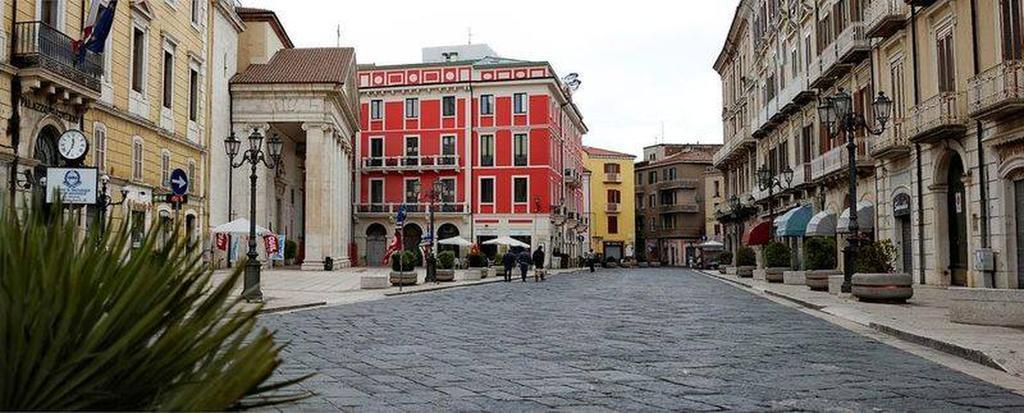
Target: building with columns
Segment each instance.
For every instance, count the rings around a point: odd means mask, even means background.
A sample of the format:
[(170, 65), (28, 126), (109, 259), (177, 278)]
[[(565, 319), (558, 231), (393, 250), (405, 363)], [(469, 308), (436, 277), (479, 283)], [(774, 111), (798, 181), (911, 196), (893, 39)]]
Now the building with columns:
[[(572, 93), (547, 62), (532, 62), (490, 56), (468, 59), (459, 56), (475, 56), (485, 49), (457, 46), (425, 50), (426, 63), (360, 66), (359, 78), (362, 130), (356, 145), (358, 155), (355, 239), (361, 260), (369, 265), (382, 265), (383, 252), (394, 231), (396, 213), (403, 204), (408, 214), (404, 237), (407, 249), (414, 249), (429, 233), (427, 196), (436, 182), (448, 189), (435, 206), (435, 240), (459, 236), (478, 244), (505, 235), (577, 258), (582, 252), (586, 219), (583, 215), (582, 162), (582, 136), (587, 130), (577, 107), (572, 103)], [(497, 249), (486, 245), (483, 252), (493, 256)]]

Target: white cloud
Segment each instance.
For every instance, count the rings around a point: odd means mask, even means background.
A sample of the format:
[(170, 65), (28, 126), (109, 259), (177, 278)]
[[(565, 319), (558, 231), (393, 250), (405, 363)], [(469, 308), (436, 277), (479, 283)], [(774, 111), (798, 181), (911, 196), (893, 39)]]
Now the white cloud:
[(738, 0), (703, 0), (610, 2), (523, 0), (513, 3), (460, 0), (444, 1), (393, 0), (389, 1), (263, 0), (242, 0), (245, 6), (268, 8), (276, 11), (297, 46), (335, 46), (337, 25), (342, 27), (342, 45), (356, 47), (360, 63), (407, 63), (420, 61), (422, 47), (465, 43), (471, 26), (474, 43), (487, 43), (504, 57), (549, 61), (560, 74), (579, 72), (584, 83), (575, 96), (591, 132), (585, 137), (585, 144), (638, 154), (644, 146), (654, 143), (663, 122), (668, 142), (720, 143), (722, 139), (720, 79), (711, 67), (722, 45)]

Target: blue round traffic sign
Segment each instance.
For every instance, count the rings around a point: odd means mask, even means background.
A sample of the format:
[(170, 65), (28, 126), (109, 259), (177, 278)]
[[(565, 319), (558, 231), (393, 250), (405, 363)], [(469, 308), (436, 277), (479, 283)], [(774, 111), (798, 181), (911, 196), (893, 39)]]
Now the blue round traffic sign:
[(173, 193), (180, 196), (188, 194), (189, 188), (189, 181), (185, 172), (181, 169), (174, 169), (171, 174), (170, 179), (170, 186)]

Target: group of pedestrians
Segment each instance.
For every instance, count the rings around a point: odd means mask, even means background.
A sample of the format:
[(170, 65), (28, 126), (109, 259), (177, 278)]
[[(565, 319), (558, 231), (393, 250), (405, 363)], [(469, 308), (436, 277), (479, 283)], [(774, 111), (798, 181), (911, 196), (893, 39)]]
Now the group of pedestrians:
[(510, 250), (505, 253), (502, 258), (502, 262), (504, 269), (504, 282), (511, 282), (514, 269), (517, 265), (520, 270), (522, 282), (526, 282), (528, 271), (531, 265), (535, 267), (534, 274), (535, 281), (544, 281), (544, 270), (545, 254), (543, 250), (543, 246), (539, 246), (531, 255), (528, 249), (522, 249), (518, 254)]

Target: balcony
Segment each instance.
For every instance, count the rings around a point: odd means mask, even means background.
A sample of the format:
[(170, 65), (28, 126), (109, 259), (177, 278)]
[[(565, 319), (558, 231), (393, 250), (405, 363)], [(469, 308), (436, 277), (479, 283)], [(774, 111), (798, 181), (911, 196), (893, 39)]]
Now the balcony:
[(622, 174), (618, 173), (605, 173), (604, 183), (610, 183), (615, 184), (622, 183)]
[(513, 160), (514, 160), (513, 166), (522, 167), (528, 166), (528, 157), (525, 155), (515, 155)]
[(807, 83), (807, 79), (804, 74), (800, 75), (791, 79), (789, 84), (784, 88), (780, 94), (780, 99), (782, 103), (781, 111), (785, 114), (790, 115), (800, 110), (804, 104), (813, 100), (816, 94)]
[(895, 119), (891, 125), (876, 139), (871, 155), (876, 159), (896, 158), (908, 155), (910, 152), (910, 143), (904, 130), (905, 121), (902, 119)]
[[(363, 204), (356, 204), (356, 213), (361, 215), (374, 216), (395, 216), (403, 204), (407, 214), (425, 214), (429, 212), (430, 204), (422, 203), (365, 203)], [(435, 214), (463, 214), (467, 212), (466, 204), (450, 202), (452, 203), (440, 203), (436, 205)]]
[(674, 204), (670, 205), (658, 205), (658, 212), (662, 214), (683, 213), (691, 214), (700, 212), (700, 207), (696, 204)]
[(812, 163), (808, 162), (797, 166), (794, 168), (793, 180), (789, 188), (799, 188), (805, 186), (813, 185), (814, 181), (812, 175)]
[(835, 43), (839, 62), (843, 64), (856, 64), (868, 57), (871, 51), (870, 40), (866, 37), (863, 22), (852, 22), (846, 28), (838, 37)]
[(961, 136), (966, 132), (967, 112), (966, 100), (961, 93), (941, 93), (910, 109), (907, 119), (906, 132), (910, 141), (914, 143), (932, 143), (948, 138)]
[[(847, 146), (844, 144), (836, 147), (819, 156), (812, 160), (811, 167), (811, 176), (814, 181), (819, 182), (826, 181), (833, 178), (846, 178), (849, 165), (849, 158)], [(858, 170), (867, 170), (873, 168), (875, 162), (869, 155), (872, 151), (872, 140), (868, 138), (860, 137), (856, 138), (857, 150), (857, 165)]]
[(582, 180), (580, 172), (578, 170), (571, 168), (566, 168), (563, 173), (563, 181), (565, 185), (572, 187), (577, 187), (582, 186)]
[(667, 189), (694, 189), (698, 188), (699, 184), (699, 180), (687, 179), (683, 179), (675, 178), (677, 179), (672, 179), (660, 181), (656, 184), (656, 188), (660, 190)]
[(607, 203), (606, 205), (605, 212), (611, 214), (617, 214), (621, 212), (622, 208), (620, 203)]
[(1018, 61), (1009, 61), (996, 66), (970, 79), (968, 85), (969, 112), (972, 117), (982, 120), (991, 120), (1017, 114), (1024, 108), (1024, 62)]
[(905, 25), (909, 15), (910, 8), (904, 0), (875, 0), (870, 3), (865, 10), (865, 34), (871, 38), (886, 38), (894, 34)]
[(369, 157), (363, 158), (363, 169), (367, 171), (398, 172), (397, 173), (429, 171), (454, 171), (460, 168), (458, 155), (427, 155), (425, 156), (404, 156), (382, 157)]
[(753, 148), (756, 143), (745, 126), (738, 130), (733, 136), (725, 141), (722, 148), (713, 155), (713, 166), (718, 167), (725, 163), (737, 158), (741, 155), (745, 154), (747, 149)]
[(14, 27), (12, 64), (19, 68), (23, 86), (28, 88), (48, 91), (52, 95), (76, 105), (80, 105), (98, 99), (101, 92), (101, 79), (104, 68), (102, 55), (87, 51), (80, 56), (74, 52), (73, 39), (41, 21), (15, 23)]

